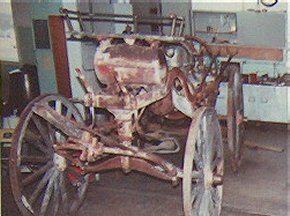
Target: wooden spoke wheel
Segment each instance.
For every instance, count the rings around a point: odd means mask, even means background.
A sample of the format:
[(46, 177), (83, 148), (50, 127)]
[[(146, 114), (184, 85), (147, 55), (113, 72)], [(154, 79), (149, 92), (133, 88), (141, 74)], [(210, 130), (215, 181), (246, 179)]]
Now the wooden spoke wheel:
[(240, 71), (239, 66), (234, 64), (230, 64), (226, 69), (229, 75), (228, 90), (228, 95), (227, 118), (227, 131), (228, 143), (231, 154), (231, 158), (232, 168), (235, 173), (240, 165), (241, 159), (241, 146), (243, 142), (244, 136), (244, 123), (243, 125), (244, 114), (243, 91)]
[(11, 149), (9, 169), (10, 169), (10, 179), (12, 191), (17, 205), (20, 211), (24, 215), (35, 215), (39, 216), (50, 215), (74, 215), (79, 207), (85, 195), (88, 185), (88, 175), (85, 176), (81, 175), (77, 167), (71, 166), (67, 160), (63, 157), (54, 152), (53, 145), (65, 141), (68, 137), (59, 129), (50, 124), (50, 123), (33, 112), (33, 107), (37, 104), (41, 104), (47, 109), (52, 109), (62, 116), (70, 120), (78, 122), (82, 122), (82, 117), (75, 106), (67, 99), (58, 95), (45, 95), (37, 98), (30, 103), (21, 114), (20, 121), (16, 129)]
[(223, 149), (221, 131), (215, 110), (212, 108), (205, 108), (203, 107), (196, 111), (196, 112), (190, 127), (184, 156), (183, 175), (183, 204), (185, 216), (219, 216), (221, 211), (222, 198), (224, 166)]

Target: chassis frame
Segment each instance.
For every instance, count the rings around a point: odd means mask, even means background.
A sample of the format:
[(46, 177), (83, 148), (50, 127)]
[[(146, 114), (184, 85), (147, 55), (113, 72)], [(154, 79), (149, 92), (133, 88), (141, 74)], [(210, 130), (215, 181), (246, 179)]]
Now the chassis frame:
[[(239, 68), (230, 63), (232, 56), (221, 66), (216, 62), (220, 51), (209, 49), (205, 42), (195, 36), (174, 36), (120, 35), (85, 35), (85, 39), (95, 40), (100, 44), (96, 56), (96, 71), (103, 71), (104, 77), (96, 76), (107, 85), (99, 92), (94, 92), (81, 69), (76, 69), (79, 78), (87, 92), (83, 99), (75, 99), (69, 100), (59, 95), (43, 95), (33, 100), (21, 114), (20, 121), (15, 133), (10, 158), (10, 176), (13, 194), (22, 215), (47, 215), (53, 211), (53, 215), (71, 215), (76, 213), (84, 198), (89, 184), (94, 174), (121, 168), (125, 174), (133, 170), (171, 182), (176, 186), (182, 179), (183, 197), (183, 209), (186, 216), (201, 215), (219, 215), (221, 210), (224, 160), (221, 132), (217, 115), (214, 108), (218, 94), (219, 84), (228, 78), (229, 82), (228, 118), (228, 134), (229, 146), (232, 153), (232, 166), (236, 171), (241, 159), (240, 149), (243, 117), (242, 96)], [(188, 132), (188, 136), (184, 149), (183, 167), (178, 166), (160, 156), (157, 152), (151, 152), (134, 144), (134, 138), (136, 133), (144, 137), (150, 137), (140, 122), (148, 112), (171, 119), (180, 119), (186, 116), (192, 119)], [(170, 67), (158, 57), (160, 52), (170, 58), (167, 52), (172, 47), (181, 48), (186, 56), (186, 63), (182, 63), (180, 67)], [(95, 108), (103, 108), (110, 112), (113, 117), (102, 125), (95, 124)], [(86, 123), (73, 102), (77, 101), (90, 110), (91, 124)], [(198, 73), (201, 75), (198, 85), (193, 85), (189, 77)], [(69, 11), (64, 10), (64, 19), (69, 20)], [(113, 41), (122, 39), (122, 44), (114, 44)], [(176, 15), (173, 21), (172, 29), (176, 27)], [(113, 71), (113, 78), (107, 75)], [(142, 77), (144, 70), (148, 76)], [(78, 38), (74, 31), (73, 38)], [(128, 50), (133, 54), (128, 57)], [(103, 65), (111, 67), (104, 69)], [(135, 59), (131, 66), (132, 57)], [(132, 71), (128, 70), (128, 64)], [(159, 77), (163, 72), (164, 76)]]

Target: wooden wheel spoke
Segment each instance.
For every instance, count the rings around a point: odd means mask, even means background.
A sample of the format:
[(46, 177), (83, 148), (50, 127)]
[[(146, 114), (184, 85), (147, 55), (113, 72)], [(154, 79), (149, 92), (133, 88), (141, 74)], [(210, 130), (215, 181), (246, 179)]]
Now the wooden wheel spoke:
[(48, 154), (52, 153), (51, 152), (47, 146), (43, 145), (43, 143), (37, 141), (33, 141), (29, 143), (29, 145), (30, 143), (32, 147), (41, 152), (47, 155)]
[(215, 144), (212, 145), (216, 147), (213, 148), (215, 148), (211, 158), (210, 167), (210, 169), (213, 173), (221, 164), (222, 162), (223, 164), (223, 161), (221, 157), (221, 153), (218, 149), (218, 148), (222, 148), (222, 146), (219, 146)]
[[(219, 174), (221, 172), (223, 172), (223, 169), (221, 169), (223, 166), (224, 161), (223, 160), (223, 153), (218, 150), (213, 153), (215, 153), (213, 158), (212, 159), (211, 165), (210, 168), (211, 171), (216, 173)], [(219, 148), (223, 148), (223, 146), (219, 146)]]
[(195, 146), (195, 152), (194, 157), (193, 159), (197, 170), (200, 171), (203, 165), (202, 160), (202, 155), (201, 150), (202, 152), (201, 145), (202, 143), (201, 142), (197, 140), (197, 142)]
[(32, 129), (28, 130), (27, 130), (23, 139), (23, 145), (27, 147), (27, 148), (32, 147), (38, 151), (39, 151), (47, 155), (48, 154), (50, 154), (52, 150), (51, 148), (46, 146), (43, 142), (40, 141), (41, 137), (34, 132), (30, 131)]
[(69, 109), (66, 114), (66, 117), (70, 119), (72, 119), (72, 115), (73, 116), (71, 111)]
[(67, 212), (68, 210), (68, 194), (67, 190), (66, 185), (64, 174), (65, 173), (61, 173), (60, 178), (60, 182), (59, 186), (60, 190), (61, 198), (63, 206), (63, 207)]
[(24, 187), (34, 182), (39, 179), (39, 177), (49, 170), (53, 165), (54, 164), (50, 161), (45, 165), (43, 166), (39, 169), (31, 174), (27, 177), (22, 180), (22, 187)]
[(55, 103), (55, 110), (58, 114), (62, 114), (62, 104), (60, 100), (56, 100)]
[(43, 177), (38, 184), (36, 188), (33, 192), (29, 199), (29, 203), (32, 205), (40, 195), (40, 194), (43, 190), (49, 180), (53, 174), (53, 169), (50, 169)]
[(213, 204), (212, 195), (209, 189), (206, 189), (203, 194), (202, 203), (202, 207), (203, 205), (202, 210), (203, 208), (206, 212), (205, 216), (206, 215), (210, 216), (213, 215), (217, 215), (215, 214), (214, 213), (215, 206)]
[(61, 129), (56, 128), (49, 123), (47, 123), (48, 125), (49, 135), (54, 144), (59, 142), (64, 141), (61, 139), (64, 139), (64, 135), (63, 134), (60, 130)]
[(34, 108), (34, 111), (37, 115), (42, 117), (46, 121), (53, 125), (56, 129), (59, 132), (63, 135), (76, 137), (81, 136), (81, 129), (77, 126), (77, 123), (81, 123), (79, 122), (74, 121), (76, 120), (69, 119), (64, 116), (60, 114), (56, 111), (54, 109), (50, 108), (42, 109), (44, 108), (39, 106)]
[(221, 200), (221, 197), (219, 196), (218, 189), (215, 187), (211, 187), (210, 190), (211, 195), (213, 202), (215, 205), (219, 203), (218, 202), (222, 201)]
[(193, 186), (191, 194), (192, 196), (192, 203), (193, 203), (198, 199), (199, 198), (197, 197), (201, 195), (203, 191), (203, 187), (202, 187), (201, 183), (199, 183), (191, 185)]
[(215, 144), (214, 140), (216, 132), (214, 126), (211, 124), (210, 124), (208, 129), (208, 133), (206, 134), (213, 134), (210, 136), (208, 136), (208, 145), (206, 145), (206, 147), (205, 151), (208, 151), (208, 154), (205, 155), (207, 155), (207, 159), (209, 163), (213, 160), (214, 154), (216, 152), (217, 146)]
[(56, 143), (56, 134), (55, 136), (56, 131), (54, 127), (49, 123), (47, 121), (47, 126), (50, 139), (52, 142), (52, 143)]
[(56, 178), (58, 175), (58, 171), (56, 170), (54, 170), (52, 175), (51, 178), (50, 178), (47, 186), (45, 192), (42, 202), (40, 210), (40, 216), (44, 216), (46, 214), (49, 204), (50, 201), (53, 193), (54, 182)]
[(197, 170), (193, 171), (192, 172), (192, 178), (194, 182), (196, 178), (197, 182), (202, 176), (202, 172), (200, 171), (195, 171)]
[(211, 171), (214, 172), (220, 164), (221, 160), (221, 158), (217, 156), (216, 156), (211, 163), (210, 168)]
[(44, 126), (41, 122), (39, 118), (35, 115), (33, 115), (32, 118), (32, 120), (37, 128), (41, 135), (41, 138), (42, 136), (44, 142), (47, 147), (52, 146), (52, 140), (49, 139), (47, 127)]
[(50, 158), (39, 156), (21, 156), (20, 159), (21, 157), (21, 162), (24, 163), (29, 163), (29, 162), (33, 164), (38, 164), (47, 163), (49, 159)]
[(85, 193), (86, 193), (89, 182), (88, 180), (89, 176), (90, 175), (86, 175), (84, 178), (84, 182), (85, 181), (81, 186), (77, 188), (77, 199), (75, 199), (73, 204), (71, 208), (71, 211), (74, 211), (79, 208), (80, 205), (83, 200)]
[(196, 192), (193, 194), (192, 205), (193, 205), (195, 210), (200, 208), (200, 206), (202, 202), (204, 188), (201, 186), (197, 186)]
[(53, 215), (56, 216), (59, 210), (60, 206), (61, 202), (60, 204), (61, 200), (59, 186), (59, 181), (60, 175), (59, 175), (54, 182), (54, 197), (53, 201), (54, 205), (53, 211)]

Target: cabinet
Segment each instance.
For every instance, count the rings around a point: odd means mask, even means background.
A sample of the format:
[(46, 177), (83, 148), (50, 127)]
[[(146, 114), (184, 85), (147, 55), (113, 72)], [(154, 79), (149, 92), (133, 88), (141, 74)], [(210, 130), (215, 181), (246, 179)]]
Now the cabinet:
[[(243, 85), (244, 97), (244, 108), (245, 116), (249, 120), (282, 123), (290, 123), (290, 114), (288, 110), (290, 101), (289, 98), (290, 91), (290, 87), (286, 87), (259, 85), (245, 84)], [(219, 115), (226, 115), (227, 109), (227, 83), (222, 83), (220, 87), (220, 93), (217, 100), (216, 109)]]
[(237, 13), (215, 12), (193, 11), (193, 17), (192, 15), (193, 23), (193, 29), (195, 34), (197, 33), (218, 34), (236, 34), (237, 32), (237, 18), (236, 14)]
[(284, 122), (284, 123), (288, 122), (287, 117), (287, 87), (264, 86), (262, 85), (244, 85), (244, 107), (247, 118), (251, 120), (267, 121), (272, 122)]

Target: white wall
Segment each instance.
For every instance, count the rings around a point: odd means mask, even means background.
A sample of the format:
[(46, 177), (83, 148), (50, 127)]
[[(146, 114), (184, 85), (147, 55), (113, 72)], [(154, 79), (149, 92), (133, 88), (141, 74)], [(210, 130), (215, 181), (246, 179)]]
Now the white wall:
[[(289, 15), (290, 11), (290, 3), (288, 3), (287, 12), (287, 27), (286, 25), (287, 31), (286, 31), (287, 33), (286, 38), (287, 42), (286, 40), (287, 48), (286, 52), (287, 58), (286, 66), (287, 68), (287, 73), (290, 73), (290, 13)], [(289, 108), (290, 110), (290, 107)]]
[[(131, 15), (133, 14), (133, 10), (132, 5), (128, 3), (127, 4), (125, 0), (124, 1), (124, 3), (114, 3), (113, 6), (113, 10), (115, 14), (126, 14)], [(126, 26), (126, 24), (115, 24), (115, 33), (122, 33), (124, 30)], [(132, 28), (133, 30), (133, 26), (132, 24)]]
[(10, 1), (3, 1), (5, 2), (0, 2), (0, 50), (0, 60), (3, 61), (7, 61), (18, 62), (19, 58), (18, 59), (18, 54), (16, 46), (16, 40), (13, 21), (12, 10), (11, 6)]
[(210, 0), (192, 0), (192, 8), (193, 10), (210, 11), (225, 11), (223, 12), (229, 11), (233, 12), (235, 11), (239, 11), (243, 10), (243, 4), (241, 1), (225, 0), (216, 1)]
[[(77, 77), (75, 70), (77, 67), (83, 70), (87, 79), (95, 91), (99, 91), (99, 87), (95, 85), (96, 83), (96, 79), (93, 62), (96, 48), (96, 44), (90, 42), (86, 42), (68, 41), (67, 43), (68, 55), (69, 67), (71, 82), (72, 92), (72, 96), (78, 98), (83, 98), (85, 92)], [(93, 13), (99, 13), (132, 14), (132, 6), (124, 1), (126, 3), (113, 3), (108, 0), (88, 0), (84, 1), (78, 0), (62, 0), (63, 7), (72, 10), (77, 10), (81, 9), (82, 12), (89, 12), (91, 3), (92, 7)], [(126, 24), (115, 24), (108, 22), (98, 22), (93, 25), (94, 29), (94, 33), (98, 34), (121, 33), (124, 29)], [(74, 25), (75, 30), (79, 30), (79, 26), (76, 21), (71, 23)], [(89, 27), (88, 30), (92, 30)]]
[[(259, 68), (263, 70), (265, 68), (264, 72), (267, 72), (270, 76), (274, 76), (278, 74), (284, 74), (285, 72), (290, 73), (290, 28), (288, 27), (290, 22), (290, 18), (287, 13), (290, 12), (290, 2), (288, 5), (287, 0), (278, 0), (278, 3), (274, 6), (269, 8), (264, 6), (260, 3), (258, 5), (257, 0), (215, 0), (217, 1), (211, 0), (192, 0), (192, 9), (200, 11), (233, 12), (241, 12), (243, 13), (249, 10), (258, 12), (256, 14), (260, 14), (264, 13), (265, 16), (269, 12), (287, 12), (286, 17), (285, 30), (286, 28), (285, 35), (286, 40), (285, 47), (285, 57), (283, 62), (279, 62), (279, 64), (275, 64), (275, 70), (270, 68), (273, 68), (272, 63), (264, 62), (259, 62)], [(254, 71), (256, 66), (255, 63), (250, 65)], [(266, 8), (267, 12), (261, 12)], [(287, 53), (289, 49), (289, 54)], [(268, 21), (271, 22), (271, 20)], [(282, 14), (284, 13), (279, 13)]]
[[(178, 15), (176, 16), (181, 16), (185, 18), (185, 21), (184, 34), (190, 34), (191, 32), (191, 27), (190, 16), (191, 2), (185, 0), (181, 1), (165, 0), (161, 0), (162, 4), (162, 15), (164, 16), (168, 16), (173, 13), (174, 14)], [(167, 28), (163, 30), (166, 35), (170, 34), (172, 28), (168, 27)]]
[(250, 9), (257, 10), (261, 10), (265, 9), (268, 11), (283, 11), (287, 10), (287, 0), (279, 0), (279, 2), (274, 6), (270, 8), (257, 3), (257, 0), (206, 0), (192, 0), (193, 10), (212, 11), (219, 11), (230, 12), (245, 11)]

